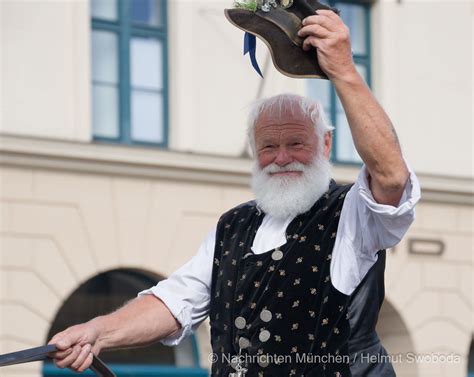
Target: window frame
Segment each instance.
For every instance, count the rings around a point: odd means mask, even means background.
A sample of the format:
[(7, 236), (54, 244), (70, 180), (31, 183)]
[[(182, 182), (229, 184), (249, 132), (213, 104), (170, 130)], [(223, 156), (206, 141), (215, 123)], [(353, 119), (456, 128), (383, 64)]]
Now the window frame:
[[(168, 7), (167, 0), (161, 0), (161, 18), (160, 26), (153, 26), (133, 24), (131, 16), (131, 4), (133, 0), (117, 0), (117, 20), (96, 19), (89, 11), (91, 23), (91, 35), (94, 30), (112, 32), (118, 37), (118, 92), (118, 137), (95, 136), (92, 116), (91, 121), (92, 139), (99, 142), (130, 145), (160, 147), (168, 147), (169, 137), (169, 104), (168, 51)], [(144, 37), (151, 37), (159, 40), (162, 44), (162, 70), (163, 86), (162, 90), (163, 102), (163, 128), (162, 132), (163, 138), (161, 142), (139, 141), (132, 140), (131, 107), (131, 74), (130, 70), (131, 62), (130, 50), (131, 40), (133, 36)], [(91, 76), (91, 91), (94, 83)]]
[[(363, 7), (365, 19), (365, 34), (366, 54), (354, 54), (353, 56), (354, 64), (365, 66), (367, 75), (366, 82), (370, 88), (372, 83), (371, 76), (371, 8), (372, 2), (368, 0), (326, 0), (326, 3), (331, 6), (337, 8), (337, 3), (355, 5)], [(362, 162), (345, 160), (339, 159), (337, 153), (338, 138), (337, 125), (337, 97), (335, 89), (331, 82), (329, 85), (329, 113), (326, 114), (330, 122), (335, 128), (333, 131), (333, 142), (331, 156), (331, 162), (338, 165), (353, 166), (362, 167)]]

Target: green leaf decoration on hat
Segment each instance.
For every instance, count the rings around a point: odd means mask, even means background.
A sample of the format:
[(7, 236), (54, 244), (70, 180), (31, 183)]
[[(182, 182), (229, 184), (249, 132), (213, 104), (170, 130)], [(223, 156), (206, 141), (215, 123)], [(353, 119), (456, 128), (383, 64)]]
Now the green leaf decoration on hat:
[(234, 0), (234, 8), (243, 9), (245, 9), (254, 12), (256, 11), (258, 7), (257, 4), (257, 0)]

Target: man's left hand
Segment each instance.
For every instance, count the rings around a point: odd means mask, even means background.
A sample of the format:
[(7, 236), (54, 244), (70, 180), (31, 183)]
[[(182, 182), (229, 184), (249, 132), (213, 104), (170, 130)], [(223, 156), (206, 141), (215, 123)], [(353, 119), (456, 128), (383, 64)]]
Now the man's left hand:
[(314, 47), (317, 49), (317, 56), (319, 64), (322, 69), (331, 80), (338, 79), (349, 79), (352, 75), (357, 74), (352, 58), (349, 29), (338, 15), (330, 10), (318, 10), (314, 16), (309, 16), (302, 21), (303, 27), (299, 30), (298, 35), (304, 39), (302, 49), (307, 51)]

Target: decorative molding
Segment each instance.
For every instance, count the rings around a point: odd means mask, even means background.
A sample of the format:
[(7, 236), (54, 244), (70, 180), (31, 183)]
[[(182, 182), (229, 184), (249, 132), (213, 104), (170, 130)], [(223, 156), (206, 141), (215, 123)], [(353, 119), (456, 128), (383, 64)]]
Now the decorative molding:
[(408, 241), (408, 249), (409, 253), (418, 255), (431, 256), (441, 256), (444, 252), (445, 248), (445, 244), (443, 241), (435, 239), (426, 239), (410, 238)]
[[(0, 166), (36, 169), (41, 169), (83, 173), (169, 180), (248, 187), (250, 180), (252, 161), (244, 158), (198, 154), (140, 147), (93, 143), (86, 143), (0, 135)], [(418, 174), (422, 189), (422, 201), (429, 202), (469, 205), (474, 206), (473, 180), (468, 178)], [(341, 183), (354, 182), (360, 169), (356, 166), (338, 166), (334, 167), (334, 178)]]

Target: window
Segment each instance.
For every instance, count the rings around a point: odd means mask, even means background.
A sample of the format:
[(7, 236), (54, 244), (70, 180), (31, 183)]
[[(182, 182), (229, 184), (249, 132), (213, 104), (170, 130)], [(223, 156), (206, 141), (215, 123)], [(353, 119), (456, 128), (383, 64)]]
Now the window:
[[(322, 104), (331, 124), (336, 127), (333, 136), (334, 142), (332, 154), (332, 161), (336, 163), (351, 163), (360, 164), (362, 161), (354, 146), (349, 128), (344, 111), (333, 86), (328, 80), (311, 79), (307, 81), (307, 93), (311, 97), (319, 100)], [(370, 86), (370, 4), (366, 1), (349, 0), (337, 1), (330, 0), (325, 2), (340, 10), (340, 15), (350, 30), (353, 54), (353, 58), (358, 71)]]
[(92, 119), (94, 139), (129, 144), (145, 144), (159, 146), (167, 146), (167, 53), (166, 0), (91, 0), (92, 29)]

